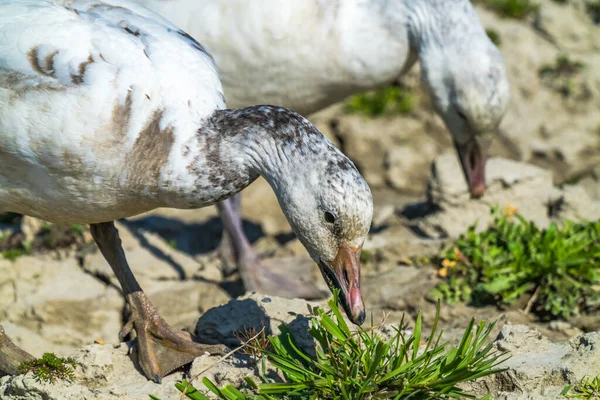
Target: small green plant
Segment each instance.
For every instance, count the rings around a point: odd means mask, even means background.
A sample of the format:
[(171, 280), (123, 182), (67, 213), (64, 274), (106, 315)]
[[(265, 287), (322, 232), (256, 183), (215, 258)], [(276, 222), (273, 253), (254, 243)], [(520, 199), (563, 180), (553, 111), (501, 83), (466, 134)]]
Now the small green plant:
[(167, 245), (173, 249), (177, 249), (177, 241), (174, 239), (167, 241)]
[(543, 83), (547, 86), (560, 93), (565, 97), (569, 97), (575, 93), (577, 86), (574, 79), (585, 67), (583, 62), (571, 60), (567, 55), (563, 54), (563, 55), (558, 56), (553, 64), (547, 64), (542, 66), (539, 71), (539, 75)]
[(271, 349), (271, 346), (269, 338), (266, 334), (263, 323), (263, 328), (261, 331), (257, 331), (255, 327), (245, 328), (234, 332), (234, 336), (244, 345), (240, 351), (242, 354), (246, 354), (256, 358), (262, 355), (266, 351)]
[[(336, 296), (329, 302), (330, 312), (318, 307), (310, 308), (312, 316), (309, 332), (316, 342), (316, 358), (312, 358), (303, 352), (294, 341), (288, 328), (284, 325), (280, 326), (281, 334), (270, 339), (273, 350), (263, 350), (266, 359), (284, 374), (285, 382), (273, 382), (266, 377), (263, 357), (263, 383), (258, 385), (250, 378), (246, 379), (247, 389), (237, 389), (230, 385), (220, 388), (206, 378), (202, 379), (203, 385), (220, 399), (236, 400), (255, 399), (346, 399), (350, 400), (369, 399), (432, 399), (475, 398), (460, 389), (457, 384), (502, 371), (498, 367), (507, 357), (493, 349), (492, 344), (485, 344), (494, 325), (483, 322), (476, 324), (474, 318), (468, 325), (458, 347), (449, 347), (448, 343), (441, 343), (442, 332), (437, 332), (440, 308), (439, 301), (431, 335), (425, 339), (422, 330), (422, 316), (418, 313), (413, 334), (404, 334), (406, 326), (401, 322), (392, 338), (385, 341), (378, 336), (373, 328), (352, 331), (343, 319)], [(190, 399), (199, 400), (209, 399), (188, 382), (182, 381), (176, 387)]]
[(539, 9), (539, 4), (538, 4), (531, 0), (472, 0), (472, 2), (482, 4), (504, 17), (519, 19), (523, 19), (535, 12)]
[(36, 378), (40, 382), (45, 382), (54, 383), (58, 380), (63, 380), (74, 381), (74, 369), (76, 365), (75, 361), (71, 358), (62, 358), (58, 357), (52, 353), (46, 353), (39, 359), (30, 361), (26, 361), (21, 364), (18, 369), (19, 374), (25, 374), (32, 371)]
[(377, 249), (372, 251), (366, 250), (362, 250), (361, 252), (360, 259), (361, 263), (378, 263), (384, 260), (384, 256), (383, 256), (382, 252)]
[(487, 28), (489, 29), (486, 29), (486, 33), (489, 38), (496, 46), (500, 46), (502, 41), (501, 42), (501, 38), (499, 32), (491, 28)]
[(346, 112), (361, 114), (373, 117), (384, 115), (403, 114), (408, 114), (414, 109), (414, 95), (408, 90), (401, 86), (387, 86), (375, 91), (354, 95), (348, 99), (345, 106)]
[[(596, 376), (596, 377), (592, 379), (585, 377), (573, 388), (569, 385), (566, 386), (561, 393), (565, 398), (570, 399), (591, 400), (596, 399), (600, 399), (600, 376)], [(573, 393), (569, 393), (572, 389)]]
[(4, 259), (11, 261), (15, 261), (18, 258), (24, 255), (28, 254), (28, 253), (25, 249), (19, 248), (15, 248), (13, 249), (2, 250), (1, 254)]
[(59, 248), (67, 248), (73, 245), (81, 244), (82, 239), (86, 228), (85, 225), (77, 224), (68, 225), (44, 223), (39, 231), (36, 235), (34, 242), (34, 246), (36, 249), (53, 250)]
[(560, 227), (553, 222), (547, 229), (540, 229), (532, 222), (528, 222), (513, 209), (506, 208), (502, 214), (494, 207), (494, 223), (485, 232), (475, 233), (475, 224), (454, 244), (443, 250), (441, 254), (443, 264), (437, 272), (446, 279), (430, 294), (450, 302), (467, 301), (476, 305), (485, 304), (511, 305), (521, 299), (529, 299), (526, 310), (531, 310), (541, 317), (567, 318), (578, 313), (597, 309), (600, 303), (600, 221), (576, 223), (567, 221)]
[(86, 226), (83, 224), (73, 224), (71, 225), (70, 226), (70, 231), (74, 234), (79, 235), (83, 235), (86, 229)]

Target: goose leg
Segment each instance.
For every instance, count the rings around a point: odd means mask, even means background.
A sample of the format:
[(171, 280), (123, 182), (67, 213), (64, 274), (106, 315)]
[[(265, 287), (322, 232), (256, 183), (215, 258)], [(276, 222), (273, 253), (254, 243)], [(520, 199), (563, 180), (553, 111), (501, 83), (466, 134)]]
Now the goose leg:
[(132, 272), (127, 262), (117, 230), (112, 222), (89, 225), (91, 232), (100, 250), (118, 279), (131, 310), (131, 315), (129, 320), (122, 329), (119, 335), (121, 340), (134, 329), (137, 335), (137, 350), (139, 364), (147, 378), (159, 383), (163, 376), (207, 352), (211, 354), (223, 354), (227, 347), (221, 345), (207, 345), (194, 342), (190, 334), (172, 329), (167, 324), (143, 292)]
[[(327, 292), (320, 290), (308, 276), (308, 272), (314, 263), (309, 257), (292, 257), (268, 259), (261, 259), (252, 248), (243, 230), (240, 209), (241, 194), (235, 196), (217, 204), (218, 211), (224, 225), (226, 235), (242, 279), (246, 291), (252, 291), (289, 298), (319, 299), (328, 296)], [(303, 276), (308, 279), (301, 280), (297, 278)]]
[(6, 335), (3, 327), (0, 324), (0, 376), (7, 375), (14, 375), (18, 373), (18, 368), (21, 363), (25, 361), (34, 360), (35, 358), (15, 345)]
[[(236, 271), (238, 267), (239, 252), (242, 250), (233, 246), (232, 241), (232, 234), (229, 233), (228, 225), (224, 222), (224, 231), (222, 235), (219, 250), (220, 255), (223, 262), (223, 273), (229, 275)], [(241, 194), (237, 194), (217, 204), (217, 209), (220, 216), (221, 220), (225, 221), (224, 213), (231, 213), (233, 220), (237, 218), (240, 227), (242, 226), (241, 220), (239, 216), (241, 215)], [(244, 233), (242, 227), (241, 229), (243, 237), (242, 241), (249, 243)]]

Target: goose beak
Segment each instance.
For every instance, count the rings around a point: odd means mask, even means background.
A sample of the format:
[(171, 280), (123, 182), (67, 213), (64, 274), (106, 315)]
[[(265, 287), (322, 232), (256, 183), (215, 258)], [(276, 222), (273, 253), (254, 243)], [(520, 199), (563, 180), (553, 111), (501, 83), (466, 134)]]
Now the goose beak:
[(478, 136), (474, 136), (464, 144), (460, 144), (455, 141), (454, 144), (456, 148), (466, 180), (468, 184), (470, 193), (472, 198), (478, 198), (482, 196), (486, 190), (485, 173), (486, 153), (489, 146), (489, 141)]
[(332, 291), (335, 288), (339, 289), (340, 296), (339, 301), (344, 309), (349, 319), (356, 325), (362, 325), (365, 319), (365, 309), (360, 288), (360, 260), (361, 248), (352, 248), (346, 242), (342, 242), (336, 256), (332, 262), (327, 262), (320, 260), (318, 264), (322, 274)]

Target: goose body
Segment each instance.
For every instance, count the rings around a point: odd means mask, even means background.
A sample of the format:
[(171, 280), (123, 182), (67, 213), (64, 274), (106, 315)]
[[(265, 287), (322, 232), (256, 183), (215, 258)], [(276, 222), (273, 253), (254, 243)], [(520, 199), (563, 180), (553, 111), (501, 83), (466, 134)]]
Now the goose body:
[[(213, 187), (191, 198), (190, 192), (215, 171), (202, 158), (195, 168), (201, 174), (192, 176), (187, 169), (197, 155), (208, 151), (209, 143), (197, 141), (197, 127), (217, 109), (225, 108), (220, 82), (213, 62), (208, 54), (195, 48), (199, 45), (165, 20), (144, 18), (130, 10), (94, 4), (77, 9), (67, 7), (68, 2), (45, 4), (17, 2), (2, 6), (0, 25), (7, 34), (0, 43), (0, 192), (0, 209), (31, 215), (50, 221), (73, 222), (101, 222), (138, 214), (157, 207), (202, 207), (230, 194), (223, 188)], [(33, 18), (29, 21), (15, 19), (14, 15), (26, 11)], [(173, 59), (183, 60), (186, 68), (177, 68)], [(227, 169), (227, 162), (218, 167)], [(35, 23), (43, 18), (44, 24)]]
[[(207, 206), (239, 192), (260, 175), (273, 187), (291, 227), (319, 267), (331, 288), (340, 288), (342, 305), (351, 320), (360, 325), (365, 316), (360, 289), (359, 255), (372, 219), (372, 199), (370, 189), (353, 164), (306, 119), (289, 109), (270, 105), (226, 110), (219, 77), (212, 58), (201, 44), (157, 14), (129, 0), (24, 0), (16, 2), (0, 1), (0, 210), (17, 212), (56, 222), (89, 223), (92, 235), (118, 279), (131, 310), (130, 321), (123, 327), (122, 336), (136, 329), (139, 364), (147, 377), (159, 382), (161, 377), (206, 352), (222, 352), (224, 348), (197, 343), (184, 333), (171, 329), (146, 297), (130, 269), (112, 220), (141, 213), (158, 207), (197, 208)], [(0, 375), (16, 372), (19, 364), (32, 357), (14, 345), (6, 336), (0, 324)]]

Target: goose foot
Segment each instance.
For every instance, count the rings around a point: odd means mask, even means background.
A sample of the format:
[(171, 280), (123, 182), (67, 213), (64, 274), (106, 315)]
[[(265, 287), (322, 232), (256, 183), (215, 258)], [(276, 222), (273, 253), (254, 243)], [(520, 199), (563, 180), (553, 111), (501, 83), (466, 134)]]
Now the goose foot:
[(0, 324), (0, 376), (7, 375), (14, 375), (18, 373), (18, 367), (22, 362), (27, 361), (34, 360), (35, 358), (15, 345), (6, 335), (3, 327)]
[(139, 364), (147, 378), (159, 383), (164, 376), (176, 369), (191, 362), (196, 358), (206, 353), (213, 354), (223, 354), (227, 351), (227, 347), (223, 345), (211, 345), (194, 342), (191, 335), (187, 332), (174, 330), (167, 324), (141, 290), (126, 296), (131, 309), (131, 315), (129, 320), (122, 329), (119, 335), (121, 340), (135, 329), (137, 336), (137, 351)]
[(274, 296), (286, 298), (302, 298), (310, 300), (315, 300), (324, 298), (328, 296), (329, 292), (326, 287), (320, 288), (314, 283), (321, 280), (314, 278), (310, 272), (314, 265), (314, 261), (308, 257), (293, 257), (262, 259), (258, 257), (253, 257), (241, 262), (239, 267), (242, 280), (247, 291), (253, 291)]

